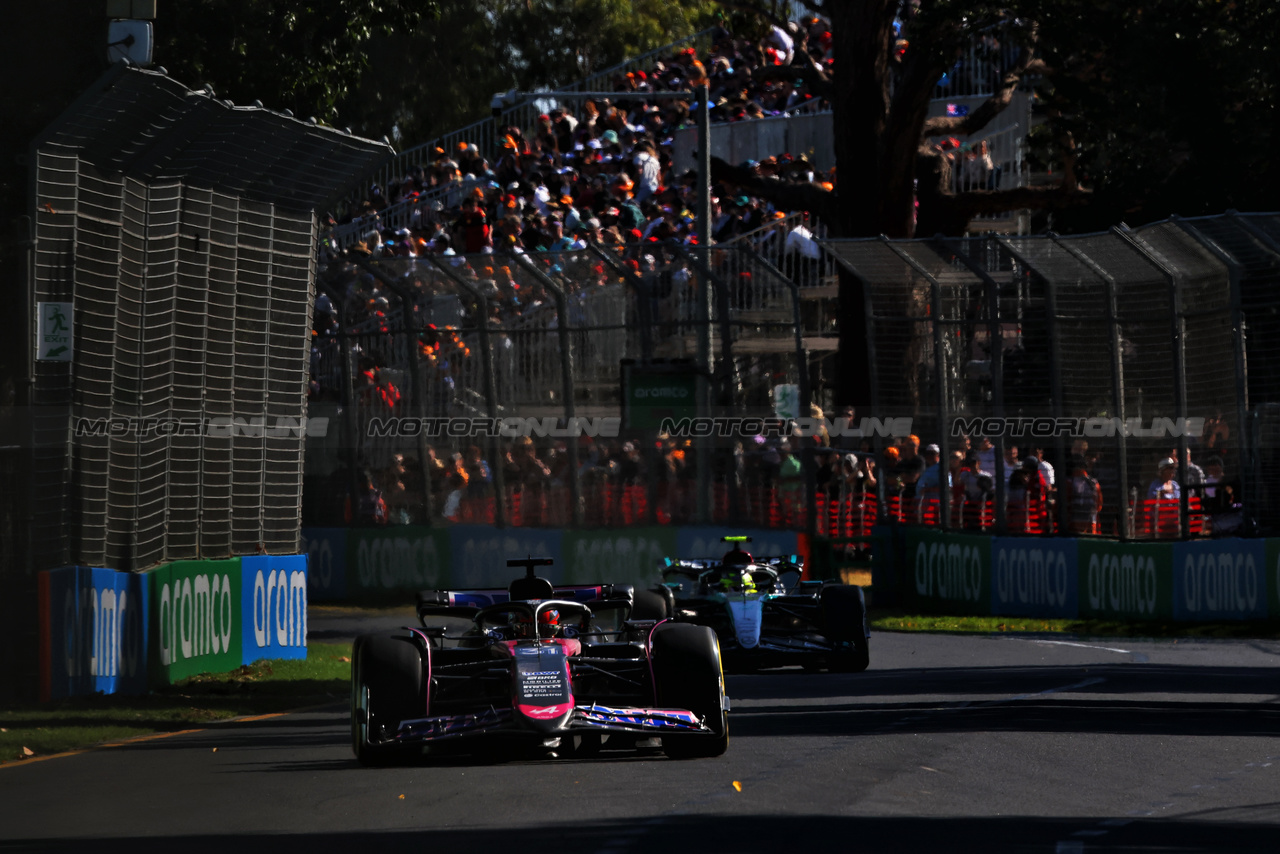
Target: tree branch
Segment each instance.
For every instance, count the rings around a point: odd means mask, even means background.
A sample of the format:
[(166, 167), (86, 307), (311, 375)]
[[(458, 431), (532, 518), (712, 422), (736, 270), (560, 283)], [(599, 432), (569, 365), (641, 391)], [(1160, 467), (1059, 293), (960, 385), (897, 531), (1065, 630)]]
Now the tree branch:
[(829, 218), (834, 216), (838, 206), (838, 198), (835, 192), (826, 190), (816, 183), (784, 181), (773, 177), (763, 177), (752, 169), (732, 165), (717, 157), (711, 157), (711, 180), (738, 187), (746, 194), (762, 198), (772, 203), (776, 209), (794, 211), (808, 211), (822, 218)]
[(803, 80), (810, 94), (816, 97), (830, 97), (833, 93), (832, 81), (828, 73), (807, 65), (789, 65), (787, 66), (762, 66), (753, 70), (752, 79), (757, 82), (767, 82), (777, 80)]
[(1023, 50), (1017, 63), (1004, 75), (999, 89), (967, 116), (959, 117), (937, 117), (926, 120), (922, 136), (959, 135), (971, 135), (981, 130), (1010, 104), (1014, 93), (1026, 74), (1042, 71), (1045, 66), (1034, 59), (1034, 48), (1037, 37), (1037, 29), (1033, 26), (1029, 43)]

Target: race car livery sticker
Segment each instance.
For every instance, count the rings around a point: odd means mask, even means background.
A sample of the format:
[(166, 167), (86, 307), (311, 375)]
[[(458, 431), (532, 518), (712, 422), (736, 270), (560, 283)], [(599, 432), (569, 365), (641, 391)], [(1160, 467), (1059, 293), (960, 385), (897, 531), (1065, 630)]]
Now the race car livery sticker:
[(570, 702), (571, 696), (566, 651), (562, 646), (555, 644), (540, 644), (536, 646), (517, 646), (515, 650), (516, 656), (516, 700), (522, 706), (546, 708), (560, 706)]
[(400, 734), (404, 737), (436, 738), (446, 736), (453, 736), (494, 727), (509, 721), (511, 717), (511, 710), (490, 708), (480, 712), (401, 721)]
[(590, 706), (579, 706), (577, 711), (581, 720), (586, 723), (647, 729), (665, 729), (698, 730), (703, 728), (699, 718), (690, 711), (680, 710), (668, 710), (612, 708), (594, 704)]
[(727, 605), (733, 620), (737, 643), (748, 649), (753, 648), (759, 643), (761, 629), (763, 602), (757, 594), (742, 594), (740, 598), (730, 593), (727, 598)]

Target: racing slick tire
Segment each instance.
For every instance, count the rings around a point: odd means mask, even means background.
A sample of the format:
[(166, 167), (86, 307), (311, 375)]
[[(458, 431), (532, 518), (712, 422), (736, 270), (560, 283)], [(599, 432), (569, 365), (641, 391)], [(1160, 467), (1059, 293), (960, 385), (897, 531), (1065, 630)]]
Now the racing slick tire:
[(844, 648), (828, 656), (828, 669), (833, 672), (863, 672), (869, 665), (869, 641), (867, 637), (865, 598), (861, 587), (854, 585), (834, 585), (823, 588), (820, 595), (820, 601), (825, 637), (834, 644), (839, 644)]
[(671, 759), (683, 759), (720, 756), (726, 751), (728, 743), (728, 724), (722, 665), (718, 640), (714, 632), (709, 627), (684, 624), (666, 624), (658, 627), (653, 636), (652, 653), (657, 702), (664, 707), (689, 710), (701, 718), (714, 734), (686, 734), (664, 735), (662, 739), (663, 750)]
[(668, 618), (670, 614), (666, 598), (656, 591), (648, 590), (635, 590), (632, 608), (628, 619), (639, 621), (645, 621), (649, 620), (660, 621)]
[(352, 659), (352, 746), (357, 760), (363, 765), (382, 765), (404, 757), (407, 753), (401, 745), (380, 743), (373, 735), (385, 727), (388, 732), (394, 732), (400, 721), (423, 714), (420, 700), (422, 691), (422, 655), (410, 639), (386, 635), (361, 635), (354, 641)]

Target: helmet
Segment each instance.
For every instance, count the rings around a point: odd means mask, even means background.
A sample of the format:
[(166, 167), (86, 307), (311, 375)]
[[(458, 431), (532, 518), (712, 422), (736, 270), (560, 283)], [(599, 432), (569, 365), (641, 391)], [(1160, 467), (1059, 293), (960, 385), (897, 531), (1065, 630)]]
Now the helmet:
[(749, 569), (744, 567), (740, 570), (726, 570), (720, 577), (720, 587), (726, 592), (733, 591), (755, 593), (756, 589), (753, 577)]
[[(549, 608), (540, 612), (537, 617), (538, 627), (536, 635), (543, 638), (550, 638), (555, 636), (559, 630), (559, 613), (557, 609)], [(533, 615), (525, 611), (517, 611), (513, 617), (513, 623), (518, 637), (531, 638), (535, 636)]]

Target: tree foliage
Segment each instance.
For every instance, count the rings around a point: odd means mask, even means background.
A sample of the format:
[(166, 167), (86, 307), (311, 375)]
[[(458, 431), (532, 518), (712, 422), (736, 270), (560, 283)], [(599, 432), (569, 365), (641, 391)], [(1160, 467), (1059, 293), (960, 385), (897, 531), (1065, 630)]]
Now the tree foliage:
[(331, 0), (325, 3), (288, 0), (191, 0), (175, 5), (157, 25), (156, 62), (189, 86), (212, 85), (219, 96), (244, 104), (254, 100), (373, 137), (389, 136), (405, 148), (488, 115), (491, 94), (512, 88), (533, 89), (563, 85), (697, 31), (715, 19), (718, 8), (712, 0), (675, 3), (668, 0)]
[(270, 108), (291, 110), (301, 117), (313, 116), (330, 124), (340, 122), (339, 105), (348, 98), (367, 67), (374, 35), (418, 28), (434, 16), (435, 4), (432, 0), (327, 0), (323, 3), (304, 0), (185, 0), (165, 6), (165, 17), (157, 22), (157, 43), (153, 58), (177, 79), (194, 87), (210, 84), (218, 95), (244, 104), (258, 99)]
[[(814, 0), (805, 4), (830, 18), (836, 60), (830, 73), (805, 71), (810, 87), (831, 99), (840, 190), (832, 194), (813, 186), (785, 187), (720, 161), (713, 165), (716, 176), (790, 206), (814, 210), (843, 235), (904, 235), (963, 232), (973, 215), (1022, 208), (1057, 212), (1057, 228), (1101, 228), (1123, 219), (1140, 222), (1177, 214), (1211, 213), (1228, 207), (1275, 208), (1280, 181), (1271, 151), (1277, 138), (1277, 45), (1280, 41), (1280, 11), (1269, 0), (1101, 0), (1087, 4), (1066, 0), (1011, 0), (1008, 4), (935, 0)], [(1004, 108), (1016, 87), (1035, 87), (1041, 126), (1034, 134), (1040, 168), (1055, 177), (1045, 184), (1011, 190), (950, 191), (948, 160), (929, 141), (931, 135), (974, 135)], [(935, 84), (963, 46), (993, 31), (1003, 41), (1020, 45), (1023, 52), (988, 102), (965, 118), (925, 120)], [(725, 4), (770, 19), (771, 4), (757, 0)], [(896, 44), (895, 18), (907, 45)]]

